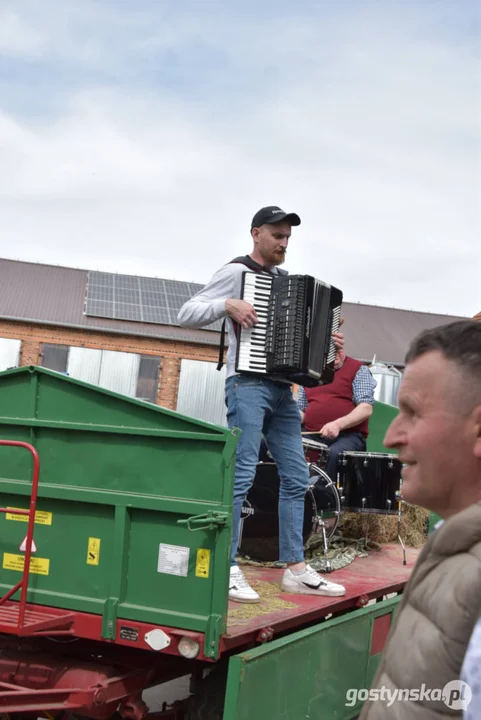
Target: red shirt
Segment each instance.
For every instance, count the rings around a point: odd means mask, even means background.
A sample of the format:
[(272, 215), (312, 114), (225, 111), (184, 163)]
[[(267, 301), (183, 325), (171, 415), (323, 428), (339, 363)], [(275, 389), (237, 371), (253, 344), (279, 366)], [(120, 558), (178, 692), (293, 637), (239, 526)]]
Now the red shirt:
[[(350, 413), (356, 406), (353, 400), (353, 394), (352, 383), (362, 363), (346, 355), (343, 365), (335, 372), (334, 382), (315, 388), (304, 388), (308, 405), (305, 411), (304, 426), (307, 431), (317, 432), (327, 423), (334, 421)], [(348, 428), (346, 432), (359, 432), (368, 437), (368, 420), (366, 419), (358, 425)]]

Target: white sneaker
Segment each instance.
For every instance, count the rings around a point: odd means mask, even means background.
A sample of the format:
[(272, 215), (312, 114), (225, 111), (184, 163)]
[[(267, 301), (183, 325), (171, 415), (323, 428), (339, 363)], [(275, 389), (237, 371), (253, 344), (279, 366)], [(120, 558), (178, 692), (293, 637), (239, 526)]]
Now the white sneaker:
[(231, 566), (230, 572), (229, 593), (229, 599), (237, 602), (250, 603), (255, 603), (260, 602), (260, 597), (258, 593), (251, 588), (242, 571), (238, 566)]
[(294, 574), (289, 568), (285, 570), (281, 585), (282, 592), (329, 596), (341, 596), (345, 594), (346, 590), (342, 585), (327, 581), (308, 565), (306, 565), (305, 571), (299, 574)]

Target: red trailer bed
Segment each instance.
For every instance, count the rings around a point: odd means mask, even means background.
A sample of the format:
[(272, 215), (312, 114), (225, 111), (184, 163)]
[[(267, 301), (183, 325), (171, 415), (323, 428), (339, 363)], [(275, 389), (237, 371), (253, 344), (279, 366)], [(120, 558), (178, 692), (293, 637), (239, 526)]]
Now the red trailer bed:
[(407, 564), (403, 565), (403, 553), (400, 545), (383, 545), (379, 551), (371, 551), (366, 558), (357, 557), (351, 564), (327, 576), (346, 587), (346, 595), (335, 598), (287, 594), (281, 592), (280, 585), (283, 569), (242, 566), (249, 581), (261, 595), (261, 603), (252, 605), (229, 602), (228, 629), (222, 640), (221, 649), (225, 650), (243, 645), (250, 641), (270, 640), (285, 631), (294, 627), (299, 629), (330, 614), (339, 614), (356, 607), (362, 607), (371, 599), (379, 598), (402, 590), (408, 579), (419, 553), (420, 549), (407, 548), (406, 553)]

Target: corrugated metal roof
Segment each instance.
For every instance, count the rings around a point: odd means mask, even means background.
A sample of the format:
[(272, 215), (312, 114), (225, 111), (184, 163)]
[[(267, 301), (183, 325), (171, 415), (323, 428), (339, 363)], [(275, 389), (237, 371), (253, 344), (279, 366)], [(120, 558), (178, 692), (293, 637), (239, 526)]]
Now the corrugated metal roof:
[(375, 306), (349, 303), (344, 303), (342, 312), (345, 322), (342, 328), (345, 335), (346, 352), (360, 360), (371, 361), (376, 354), (376, 361), (398, 365), (404, 365), (404, 358), (410, 342), (417, 334), (423, 330), (466, 318)]
[[(84, 308), (88, 271), (72, 268), (0, 259), (0, 317), (4, 319), (34, 322), (86, 329), (96, 331), (192, 342), (218, 346), (219, 333), (211, 330), (191, 330), (173, 325), (163, 325), (89, 317), (84, 314)], [(353, 303), (343, 303), (343, 309), (346, 352), (359, 359), (369, 361), (376, 355), (376, 360), (402, 366), (407, 348), (413, 337), (421, 330), (465, 318)]]
[(87, 329), (104, 332), (194, 342), (213, 345), (218, 345), (220, 333), (209, 330), (191, 330), (175, 326), (116, 320), (85, 316), (84, 311), (88, 271), (79, 269), (0, 259), (0, 317), (4, 319), (35, 322)]

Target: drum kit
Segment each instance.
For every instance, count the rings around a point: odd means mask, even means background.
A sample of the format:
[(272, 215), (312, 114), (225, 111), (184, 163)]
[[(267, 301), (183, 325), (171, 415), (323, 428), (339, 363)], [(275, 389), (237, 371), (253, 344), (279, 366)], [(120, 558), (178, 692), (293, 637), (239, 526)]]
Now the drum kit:
[[(352, 451), (340, 452), (338, 459), (337, 480), (335, 484), (325, 471), (330, 448), (321, 442), (303, 437), (304, 456), (309, 469), (310, 481), (305, 497), (303, 527), (304, 546), (316, 535), (321, 538), (327, 573), (332, 571), (328, 555), (329, 544), (335, 534), (344, 511), (369, 514), (398, 515), (398, 538), (404, 553), (404, 564), (406, 564), (405, 549), (399, 532), (402, 509), (401, 488), (402, 483), (401, 474), (402, 464), (395, 454)], [(268, 452), (258, 464), (255, 478), (242, 510), (239, 538), (239, 553), (251, 560), (262, 562), (277, 562), (279, 557), (279, 535), (278, 508), (280, 483), (276, 465)]]

